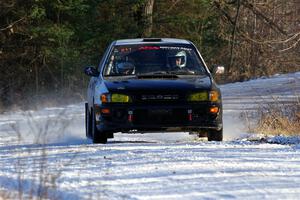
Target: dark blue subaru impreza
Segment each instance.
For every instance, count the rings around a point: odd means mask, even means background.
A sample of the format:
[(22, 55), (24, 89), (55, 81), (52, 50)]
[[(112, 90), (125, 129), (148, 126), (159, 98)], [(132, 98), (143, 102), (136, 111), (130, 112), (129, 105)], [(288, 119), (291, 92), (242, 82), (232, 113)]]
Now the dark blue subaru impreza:
[[(92, 139), (94, 143), (106, 143), (108, 138), (113, 138), (113, 132), (145, 132), (168, 131), (185, 131), (207, 136), (209, 141), (222, 141), (223, 137), (222, 110), (222, 105), (220, 89), (217, 86), (201, 55), (193, 43), (189, 41), (180, 39), (158, 38), (148, 38), (144, 39), (137, 39), (119, 40), (112, 42), (104, 54), (98, 67), (85, 67), (85, 73), (91, 77), (88, 88), (86, 108), (86, 136)], [(219, 74), (224, 72), (224, 68), (219, 66), (214, 69), (214, 73)]]

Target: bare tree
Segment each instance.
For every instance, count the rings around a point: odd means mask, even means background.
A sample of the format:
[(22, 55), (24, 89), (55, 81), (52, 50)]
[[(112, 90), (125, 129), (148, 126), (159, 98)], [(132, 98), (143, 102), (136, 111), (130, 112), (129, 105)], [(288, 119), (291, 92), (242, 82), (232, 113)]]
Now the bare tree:
[(279, 0), (270, 1), (248, 0), (215, 0), (214, 5), (222, 17), (220, 21), (221, 26), (224, 28), (222, 38), (228, 41), (229, 45), (223, 49), (224, 54), (223, 59), (227, 57), (229, 69), (229, 73), (234, 80), (239, 79), (246, 79), (253, 77), (265, 75), (269, 75), (280, 72), (288, 72), (300, 70), (299, 65), (300, 60), (298, 56), (300, 39), (299, 14), (300, 2), (296, 0), (289, 1)]

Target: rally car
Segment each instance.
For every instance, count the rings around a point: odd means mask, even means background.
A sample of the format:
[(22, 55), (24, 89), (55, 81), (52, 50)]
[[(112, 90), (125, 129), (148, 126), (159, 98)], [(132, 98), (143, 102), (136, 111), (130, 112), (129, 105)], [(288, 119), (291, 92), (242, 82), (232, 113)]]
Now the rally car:
[[(183, 131), (207, 136), (209, 141), (223, 141), (222, 104), (221, 93), (202, 57), (193, 43), (187, 40), (180, 39), (160, 38), (146, 38), (144, 39), (136, 39), (118, 40), (111, 43), (104, 54), (98, 67), (86, 67), (84, 71), (86, 75), (91, 76), (88, 88), (87, 97), (87, 102), (85, 105), (86, 137), (91, 138), (94, 143), (106, 143), (108, 138), (113, 138), (113, 134), (117, 132), (134, 132), (141, 133), (146, 132)], [(224, 73), (224, 68), (218, 65), (214, 70), (215, 74)]]

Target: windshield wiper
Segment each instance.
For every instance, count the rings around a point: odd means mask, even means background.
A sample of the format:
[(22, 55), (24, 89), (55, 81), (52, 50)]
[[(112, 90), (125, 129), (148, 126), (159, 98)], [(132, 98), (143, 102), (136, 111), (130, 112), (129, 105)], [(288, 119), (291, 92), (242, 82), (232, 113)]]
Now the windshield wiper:
[(180, 70), (174, 70), (172, 71), (168, 71), (169, 74), (182, 75), (198, 75), (200, 74), (194, 71)]
[(148, 79), (150, 78), (157, 79), (155, 78), (162, 79), (176, 79), (179, 77), (175, 74), (171, 74), (165, 71), (158, 71), (160, 72), (156, 71), (158, 72), (151, 72), (147, 73), (137, 74), (137, 78), (140, 79), (144, 79), (144, 78)]
[(139, 76), (145, 76), (150, 75), (148, 76), (157, 75), (164, 75), (169, 73), (165, 71), (153, 71), (155, 72), (151, 72), (136, 74)]
[(158, 77), (167, 78), (178, 78), (177, 75), (200, 75), (200, 73), (198, 72), (186, 70), (174, 70), (170, 71), (157, 71), (144, 73), (136, 74), (138, 78), (149, 77), (155, 77), (160, 78)]
[(135, 77), (137, 76), (134, 74), (111, 74), (109, 75), (104, 75), (104, 77), (117, 77), (115, 78), (124, 77), (128, 78)]

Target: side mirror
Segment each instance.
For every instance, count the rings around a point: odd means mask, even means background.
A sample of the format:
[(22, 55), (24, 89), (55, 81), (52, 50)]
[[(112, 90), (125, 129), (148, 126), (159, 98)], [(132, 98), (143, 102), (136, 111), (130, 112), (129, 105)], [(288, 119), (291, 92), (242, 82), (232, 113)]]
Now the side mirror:
[(100, 73), (98, 71), (94, 66), (87, 66), (89, 67), (85, 67), (84, 72), (86, 75), (94, 77), (98, 77)]
[(218, 75), (224, 74), (225, 72), (225, 67), (223, 66), (218, 65), (214, 67), (213, 70), (213, 74)]

